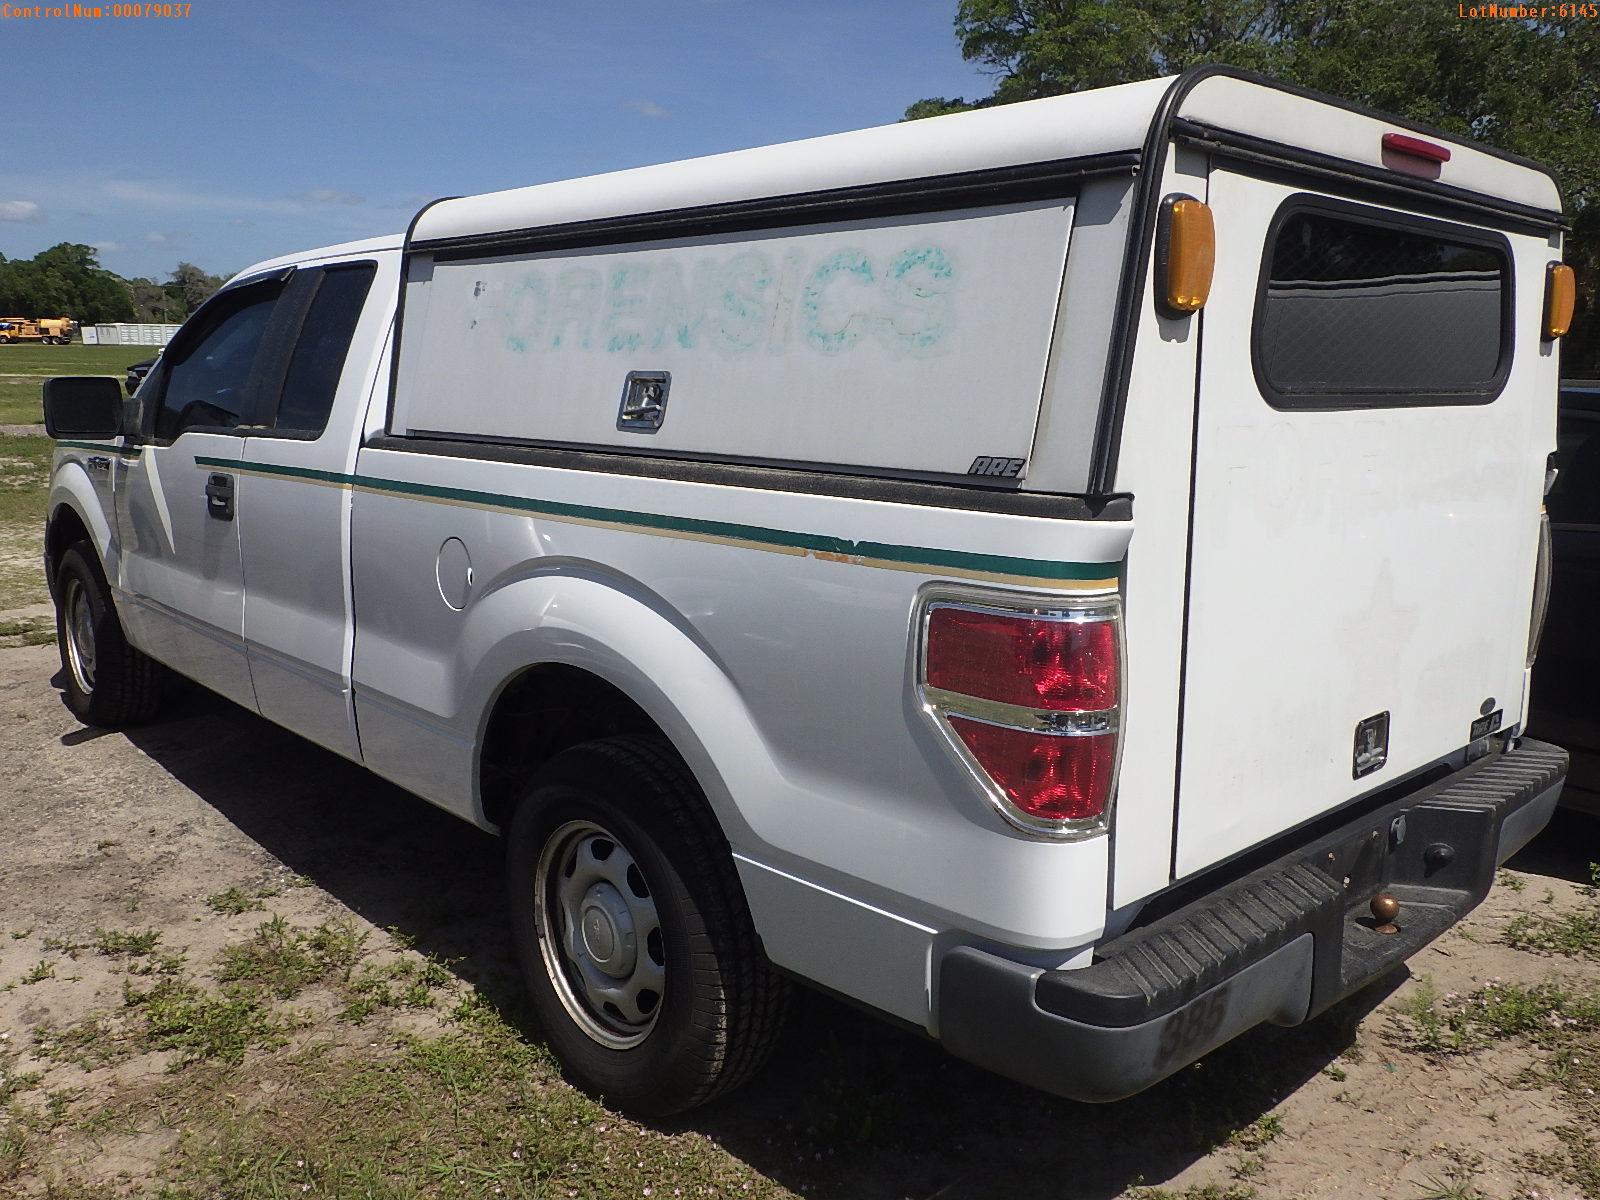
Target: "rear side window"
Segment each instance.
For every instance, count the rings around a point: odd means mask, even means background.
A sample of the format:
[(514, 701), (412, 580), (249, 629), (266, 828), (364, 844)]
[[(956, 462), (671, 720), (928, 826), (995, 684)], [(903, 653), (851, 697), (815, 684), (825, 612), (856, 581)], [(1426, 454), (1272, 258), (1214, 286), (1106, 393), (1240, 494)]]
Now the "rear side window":
[(1267, 239), (1253, 333), (1253, 358), (1258, 383), (1268, 402), (1279, 409), (1323, 409), (1489, 403), (1501, 389), (1511, 361), (1511, 283), (1508, 245), (1500, 236), (1464, 227), (1308, 198), (1290, 198), (1274, 220)]
[(277, 430), (316, 435), (324, 431), (356, 326), (374, 276), (375, 265), (367, 263), (327, 269), (322, 273), (317, 290), (306, 312), (284, 382), (275, 425)]

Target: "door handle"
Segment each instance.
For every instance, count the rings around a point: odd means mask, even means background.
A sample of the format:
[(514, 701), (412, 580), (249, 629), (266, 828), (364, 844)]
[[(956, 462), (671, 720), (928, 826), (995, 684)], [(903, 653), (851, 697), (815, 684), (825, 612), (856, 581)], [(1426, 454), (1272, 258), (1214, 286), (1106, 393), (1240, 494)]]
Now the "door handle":
[(215, 473), (209, 475), (205, 490), (207, 502), (208, 515), (212, 518), (225, 521), (232, 521), (234, 517), (234, 484), (233, 477), (225, 474)]

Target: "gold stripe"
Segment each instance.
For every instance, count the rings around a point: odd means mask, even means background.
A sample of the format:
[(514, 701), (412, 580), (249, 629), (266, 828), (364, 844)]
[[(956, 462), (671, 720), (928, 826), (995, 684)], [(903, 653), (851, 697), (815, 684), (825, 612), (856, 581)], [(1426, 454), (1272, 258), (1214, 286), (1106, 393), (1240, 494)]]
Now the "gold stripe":
[(1042, 580), (1036, 577), (982, 572), (963, 568), (876, 559), (689, 531), (659, 529), (583, 517), (530, 513), (520, 508), (445, 497), (406, 495), (386, 488), (345, 481), (323, 480), (240, 467), (232, 468), (237, 474), (365, 493), (388, 498), (423, 502), (611, 531), (677, 539), (880, 569), (985, 582), (1009, 583), (1040, 590), (1079, 592), (1111, 591), (1118, 587), (1116, 578), (1093, 580)]

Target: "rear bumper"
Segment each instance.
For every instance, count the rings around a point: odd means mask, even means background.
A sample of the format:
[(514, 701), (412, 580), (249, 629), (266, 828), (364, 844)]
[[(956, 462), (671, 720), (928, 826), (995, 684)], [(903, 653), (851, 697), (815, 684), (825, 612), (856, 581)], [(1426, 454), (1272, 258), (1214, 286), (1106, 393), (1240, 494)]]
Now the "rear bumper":
[[(1512, 751), (1484, 759), (1310, 841), (1280, 859), (1102, 947), (1093, 966), (1075, 970), (1043, 970), (971, 947), (959, 947), (942, 958), (939, 976), (939, 1037), (950, 1052), (1000, 1074), (1074, 1100), (1109, 1101), (1133, 1095), (1257, 1024), (1297, 1025), (1391, 970), (1449, 928), (1487, 896), (1497, 867), (1543, 829), (1555, 807), (1567, 767), (1566, 751), (1524, 738)], [(1398, 933), (1377, 933), (1367, 904), (1381, 890), (1401, 901)]]

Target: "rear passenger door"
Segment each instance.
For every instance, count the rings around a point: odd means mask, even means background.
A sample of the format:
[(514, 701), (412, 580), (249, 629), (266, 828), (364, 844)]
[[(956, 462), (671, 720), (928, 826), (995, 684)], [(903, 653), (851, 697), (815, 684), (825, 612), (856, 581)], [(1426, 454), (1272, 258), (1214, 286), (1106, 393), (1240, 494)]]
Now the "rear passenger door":
[(246, 439), (238, 469), (241, 549), (248, 586), (243, 631), (257, 701), (261, 714), (349, 758), (360, 759), (350, 696), (351, 603), (348, 542), (351, 476), (397, 287), (393, 255), (323, 263), (299, 270), (285, 296), (281, 372), (268, 383), (262, 425)]

